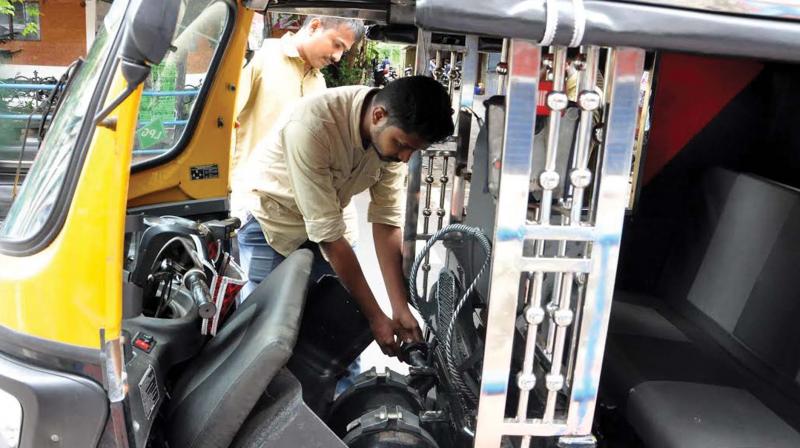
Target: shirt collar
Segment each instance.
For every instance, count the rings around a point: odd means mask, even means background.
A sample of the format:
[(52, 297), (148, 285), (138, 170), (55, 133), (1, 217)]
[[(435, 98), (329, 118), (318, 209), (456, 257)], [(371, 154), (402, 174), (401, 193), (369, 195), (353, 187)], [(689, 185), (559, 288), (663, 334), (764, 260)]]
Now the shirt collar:
[(283, 52), (287, 57), (300, 59), (302, 62), (302, 59), (299, 53), (295, 44), (294, 39), (295, 34), (292, 32), (288, 32), (280, 38), (280, 45)]
[(356, 94), (351, 107), (350, 128), (351, 142), (353, 147), (363, 152), (367, 148), (364, 148), (362, 139), (360, 134), (361, 114), (365, 99), (370, 92), (377, 90), (376, 88), (362, 87)]

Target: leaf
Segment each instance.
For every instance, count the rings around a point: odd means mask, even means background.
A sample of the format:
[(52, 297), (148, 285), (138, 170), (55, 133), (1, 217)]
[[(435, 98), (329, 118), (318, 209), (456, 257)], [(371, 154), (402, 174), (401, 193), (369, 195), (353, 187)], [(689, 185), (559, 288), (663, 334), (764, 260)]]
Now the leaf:
[(39, 28), (37, 24), (33, 23), (28, 23), (24, 28), (21, 34), (24, 36), (27, 36), (34, 35), (38, 34)]
[(32, 4), (34, 5), (30, 5), (26, 6), (25, 10), (26, 14), (29, 18), (40, 17), (40, 10), (38, 5)]

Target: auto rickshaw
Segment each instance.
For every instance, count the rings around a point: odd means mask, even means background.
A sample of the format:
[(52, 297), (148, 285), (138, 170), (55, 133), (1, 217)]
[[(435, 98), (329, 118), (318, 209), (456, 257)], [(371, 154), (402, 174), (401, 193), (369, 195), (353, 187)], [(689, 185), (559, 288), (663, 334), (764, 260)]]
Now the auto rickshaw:
[[(553, 447), (668, 447), (751, 446), (777, 448), (800, 446), (800, 304), (796, 284), (800, 254), (800, 68), (800, 6), (791, 1), (761, 0), (691, 2), (682, 0), (601, 1), (435, 0), (404, 1), (116, 0), (88, 54), (59, 81), (47, 132), (0, 232), (0, 446), (23, 447)], [(229, 156), (235, 124), (234, 104), (253, 15), (269, 12), (359, 17), (375, 25), (368, 37), (416, 45), (416, 73), (425, 73), (430, 61), (460, 63), (459, 89), (450, 82), (457, 126), (454, 142), (417, 153), (409, 164), (404, 256), (411, 301), (423, 320), (425, 342), (402, 347), (409, 374), (369, 370), (336, 398), (333, 387), (371, 338), (362, 315), (334, 277), (309, 285), (310, 252), (294, 252), (238, 309), (230, 300), (244, 277), (230, 258), (230, 240), (239, 223), (228, 216)], [(474, 86), (490, 72), (498, 77), (479, 105)], [(447, 254), (436, 273), (429, 254), (438, 243)]]

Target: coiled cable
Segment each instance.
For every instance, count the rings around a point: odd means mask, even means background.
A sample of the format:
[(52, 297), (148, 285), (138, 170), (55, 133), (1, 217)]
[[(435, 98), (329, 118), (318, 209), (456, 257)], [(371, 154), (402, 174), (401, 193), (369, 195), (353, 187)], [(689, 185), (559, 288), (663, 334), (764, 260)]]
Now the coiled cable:
[[(488, 239), (479, 228), (460, 224), (451, 224), (435, 232), (428, 240), (426, 244), (417, 256), (412, 266), (409, 281), (409, 288), (412, 305), (419, 311), (418, 305), (420, 298), (417, 288), (417, 274), (422, 262), (434, 244), (448, 234), (457, 232), (473, 238), (479, 242), (486, 255), (485, 261), (464, 293), (458, 301), (451, 315), (444, 335), (434, 333), (440, 344), (444, 344), (447, 371), (459, 394), (459, 400), (466, 398), (474, 403), (476, 399), (472, 391), (468, 388), (456, 363), (453, 347), (453, 339), (457, 318), (485, 271), (491, 258), (491, 245)], [(440, 328), (436, 330), (441, 332)]]

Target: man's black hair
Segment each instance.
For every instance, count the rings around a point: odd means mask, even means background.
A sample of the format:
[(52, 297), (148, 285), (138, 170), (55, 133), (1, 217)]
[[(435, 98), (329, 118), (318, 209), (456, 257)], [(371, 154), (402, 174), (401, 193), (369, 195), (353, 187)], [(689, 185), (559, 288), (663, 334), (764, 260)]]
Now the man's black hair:
[(383, 105), (388, 113), (388, 124), (395, 126), (410, 134), (416, 134), (425, 141), (432, 143), (442, 141), (453, 134), (454, 126), (452, 119), (451, 99), (442, 84), (432, 78), (424, 76), (411, 76), (400, 78), (391, 82), (377, 93), (374, 100), (375, 104)]

